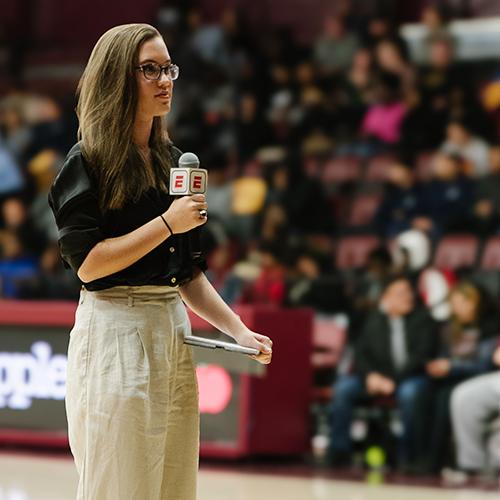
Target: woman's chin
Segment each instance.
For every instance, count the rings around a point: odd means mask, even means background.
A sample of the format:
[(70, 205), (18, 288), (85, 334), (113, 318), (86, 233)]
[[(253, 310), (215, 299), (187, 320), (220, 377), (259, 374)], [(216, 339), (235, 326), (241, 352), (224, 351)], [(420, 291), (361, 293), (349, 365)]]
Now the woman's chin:
[(157, 108), (155, 111), (155, 115), (153, 116), (163, 116), (167, 114), (168, 114), (171, 108), (170, 103), (164, 105), (160, 108)]

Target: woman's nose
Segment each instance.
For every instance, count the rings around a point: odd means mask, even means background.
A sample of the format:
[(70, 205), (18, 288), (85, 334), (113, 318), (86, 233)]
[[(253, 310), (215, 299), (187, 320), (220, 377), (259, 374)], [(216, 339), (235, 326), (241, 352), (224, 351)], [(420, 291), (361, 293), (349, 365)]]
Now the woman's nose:
[(158, 81), (159, 83), (164, 85), (166, 83), (170, 85), (171, 86), (173, 81), (169, 75), (167, 71), (162, 71), (160, 75), (160, 77)]

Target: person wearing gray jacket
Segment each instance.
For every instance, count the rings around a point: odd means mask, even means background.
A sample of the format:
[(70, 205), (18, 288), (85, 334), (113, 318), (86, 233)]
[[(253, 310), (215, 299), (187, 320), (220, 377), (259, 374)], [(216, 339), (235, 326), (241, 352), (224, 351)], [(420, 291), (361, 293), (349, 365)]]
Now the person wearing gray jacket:
[[(500, 370), (476, 377), (462, 383), (453, 391), (451, 399), (451, 412), (453, 428), (456, 443), (457, 463), (463, 473), (463, 479), (466, 480), (468, 475), (473, 475), (483, 472), (488, 468), (500, 471), (500, 444), (493, 446), (490, 454), (484, 436), (488, 434), (488, 423), (500, 414)], [(500, 345), (493, 352), (493, 364), (500, 369)], [(489, 435), (490, 441), (493, 436)]]

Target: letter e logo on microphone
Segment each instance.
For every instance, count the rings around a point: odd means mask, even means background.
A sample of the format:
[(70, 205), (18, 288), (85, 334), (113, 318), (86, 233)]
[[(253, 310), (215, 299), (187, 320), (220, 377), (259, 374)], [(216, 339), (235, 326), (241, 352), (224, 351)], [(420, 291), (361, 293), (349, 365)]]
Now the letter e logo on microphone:
[(170, 194), (177, 195), (182, 195), (189, 194), (188, 175), (188, 170), (186, 169), (172, 168), (170, 174)]
[(190, 193), (205, 193), (207, 185), (207, 171), (204, 169), (191, 169), (190, 176)]

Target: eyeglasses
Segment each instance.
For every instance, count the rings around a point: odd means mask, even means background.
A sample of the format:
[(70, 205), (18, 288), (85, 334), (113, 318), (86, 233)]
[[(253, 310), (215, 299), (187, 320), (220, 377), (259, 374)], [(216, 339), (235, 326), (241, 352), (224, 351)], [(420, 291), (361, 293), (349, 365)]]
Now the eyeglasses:
[(164, 72), (166, 76), (172, 80), (176, 80), (179, 75), (179, 67), (175, 64), (170, 64), (165, 66), (161, 66), (155, 63), (148, 63), (134, 68), (143, 72), (145, 78), (149, 80), (159, 80), (161, 77), (161, 73)]

